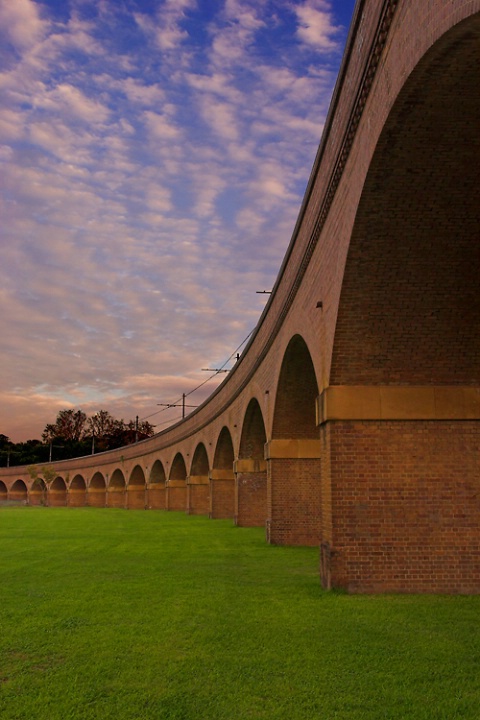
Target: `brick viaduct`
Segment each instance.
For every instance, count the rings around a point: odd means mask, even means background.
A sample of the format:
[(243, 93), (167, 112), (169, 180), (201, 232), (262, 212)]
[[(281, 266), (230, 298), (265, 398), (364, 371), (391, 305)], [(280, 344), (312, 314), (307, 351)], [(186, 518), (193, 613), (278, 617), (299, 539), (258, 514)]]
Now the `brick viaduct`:
[(148, 440), (112, 452), (46, 465), (35, 479), (25, 467), (1, 469), (0, 496), (38, 503), (177, 510), (230, 519), (243, 526), (265, 526), (269, 543), (319, 545), (321, 583), (355, 592), (480, 592), (480, 247), (478, 225), (480, 0), (358, 0), (323, 136), (294, 233), (268, 304), (245, 351), (228, 378), (201, 407), (178, 424)]

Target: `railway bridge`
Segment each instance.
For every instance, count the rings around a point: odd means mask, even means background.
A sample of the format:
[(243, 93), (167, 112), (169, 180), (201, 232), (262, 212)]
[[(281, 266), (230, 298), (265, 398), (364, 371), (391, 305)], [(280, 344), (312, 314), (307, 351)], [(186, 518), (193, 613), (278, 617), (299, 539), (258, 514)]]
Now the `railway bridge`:
[(146, 441), (109, 452), (35, 468), (15, 467), (0, 470), (0, 498), (36, 503), (178, 510), (229, 519), (243, 526), (265, 526), (268, 543), (318, 545), (321, 583), (355, 592), (480, 592), (480, 245), (478, 217), (480, 0), (358, 0), (325, 128), (295, 229), (272, 293), (252, 337), (232, 372), (203, 405), (181, 422)]

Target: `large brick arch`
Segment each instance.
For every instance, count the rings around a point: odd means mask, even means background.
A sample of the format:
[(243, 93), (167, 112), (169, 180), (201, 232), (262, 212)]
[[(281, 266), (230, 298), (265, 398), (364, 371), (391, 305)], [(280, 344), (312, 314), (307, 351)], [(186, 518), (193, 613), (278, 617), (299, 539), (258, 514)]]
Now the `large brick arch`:
[(106, 500), (108, 507), (124, 508), (126, 503), (126, 482), (124, 474), (120, 468), (116, 468), (112, 473), (108, 484), (107, 493), (107, 498)]
[(264, 446), (267, 438), (263, 416), (258, 399), (252, 398), (249, 403), (244, 416), (238, 454), (238, 459), (245, 459), (250, 458), (256, 460), (263, 460), (264, 456)]
[(187, 512), (190, 514), (199, 514), (208, 515), (210, 510), (209, 474), (210, 470), (208, 455), (204, 442), (199, 442), (194, 453), (188, 478), (187, 491)]
[(318, 438), (318, 431), (316, 419), (315, 405), (318, 394), (318, 387), (311, 355), (305, 342), (300, 335), (295, 335), (289, 343), (285, 353), (281, 369), (276, 395), (272, 435), (272, 439), (283, 439)]
[(146, 498), (146, 480), (144, 471), (141, 465), (137, 464), (133, 469), (128, 480), (128, 483), (126, 491), (126, 507), (130, 509), (145, 509), (147, 505)]
[(48, 494), (49, 504), (52, 506), (63, 506), (67, 504), (67, 486), (65, 481), (63, 477), (57, 476), (52, 482), (49, 487)]
[(187, 510), (187, 495), (186, 488), (187, 470), (185, 461), (181, 452), (177, 452), (171, 466), (166, 489), (166, 510)]
[(43, 478), (37, 477), (32, 483), (29, 493), (29, 501), (31, 505), (46, 505), (47, 501), (48, 493), (46, 484)]
[(93, 474), (88, 486), (87, 497), (86, 501), (88, 506), (95, 507), (104, 507), (106, 504), (106, 498), (107, 488), (105, 478), (102, 472), (98, 471)]
[(231, 470), (233, 469), (234, 453), (233, 443), (231, 434), (228, 428), (225, 425), (220, 432), (216, 445), (214, 456), (213, 465), (213, 469), (226, 469)]
[(229, 429), (225, 426), (221, 429), (216, 443), (212, 469), (210, 473), (210, 505), (209, 516), (213, 519), (219, 519), (234, 518), (235, 514), (235, 487), (233, 467), (235, 458), (232, 437)]
[(319, 545), (321, 538), (320, 520), (321, 504), (321, 468), (319, 434), (316, 416), (316, 406), (318, 390), (314, 366), (310, 352), (303, 338), (297, 334), (290, 341), (286, 349), (281, 367), (275, 402), (272, 437), (265, 450), (267, 461), (267, 486), (268, 512), (267, 537), (271, 543), (286, 544)]
[(0, 503), (8, 501), (7, 500), (7, 489), (6, 484), (2, 481), (0, 479)]
[(264, 526), (267, 519), (267, 476), (264, 455), (265, 444), (267, 439), (264, 420), (259, 403), (256, 398), (252, 398), (249, 403), (244, 416), (238, 454), (238, 458), (235, 463), (235, 523), (241, 526)]
[(20, 502), (27, 502), (28, 496), (27, 487), (25, 483), (22, 479), (17, 479), (13, 484), (8, 495), (10, 500)]
[(68, 488), (68, 505), (74, 507), (83, 507), (86, 503), (86, 482), (82, 474), (76, 474), (71, 481)]
[(445, 34), (424, 56), (405, 83), (390, 113), (377, 144), (364, 186), (350, 242), (338, 313), (330, 377), (330, 385), (457, 385), (479, 384), (480, 376), (480, 294), (478, 290), (480, 273), (479, 210), (479, 182), (478, 178), (480, 97), (478, 82), (480, 75), (480, 19), (478, 15), (464, 21)]
[(148, 485), (147, 507), (151, 509), (165, 509), (165, 495), (166, 475), (164, 466), (160, 459), (156, 459), (153, 464), (150, 473)]
[(191, 465), (190, 476), (199, 476), (203, 475), (208, 476), (209, 470), (209, 462), (207, 452), (204, 443), (200, 442), (197, 446), (195, 450)]
[(322, 436), (329, 462), (331, 519), (323, 531), (322, 558), (324, 581), (356, 591), (401, 591), (478, 592), (480, 504), (478, 485), (480, 474), (480, 300), (478, 289), (480, 262), (478, 195), (479, 137), (480, 15), (475, 15), (446, 30), (424, 53), (403, 83), (384, 122), (366, 174), (352, 230), (341, 291), (330, 370), (330, 386), (324, 393), (321, 410)]
[(151, 485), (158, 484), (165, 484), (166, 480), (166, 475), (164, 466), (160, 459), (156, 459), (154, 462), (150, 473), (149, 482)]

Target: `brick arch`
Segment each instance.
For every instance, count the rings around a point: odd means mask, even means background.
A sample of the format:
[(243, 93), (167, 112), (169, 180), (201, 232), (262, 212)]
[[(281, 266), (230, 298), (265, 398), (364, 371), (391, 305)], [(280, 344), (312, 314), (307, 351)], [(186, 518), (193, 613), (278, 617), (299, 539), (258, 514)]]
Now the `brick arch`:
[(37, 477), (33, 482), (30, 489), (29, 496), (29, 501), (31, 505), (47, 505), (47, 497), (48, 497), (46, 484), (43, 478)]
[(244, 417), (238, 455), (240, 459), (250, 458), (259, 459), (263, 459), (264, 455), (264, 447), (266, 440), (266, 434), (265, 425), (262, 412), (259, 404), (257, 398), (252, 398), (249, 403)]
[(86, 501), (89, 506), (94, 507), (105, 507), (106, 503), (106, 493), (107, 491), (105, 477), (100, 471), (96, 471), (92, 477), (88, 486), (87, 498)]
[(235, 523), (240, 526), (264, 526), (267, 519), (267, 475), (264, 454), (266, 439), (265, 425), (261, 409), (257, 399), (251, 398), (244, 416), (238, 456), (238, 460), (235, 463)]
[(166, 495), (166, 491), (165, 487), (166, 483), (166, 475), (163, 463), (158, 458), (153, 464), (150, 473), (148, 487), (147, 506), (151, 509), (165, 509)]
[(290, 438), (294, 439), (318, 437), (315, 406), (318, 390), (314, 367), (310, 352), (303, 338), (299, 335), (295, 335), (288, 344), (283, 360), (276, 394), (272, 436), (276, 439)]
[(86, 482), (82, 474), (76, 474), (73, 478), (69, 485), (68, 492), (68, 505), (74, 507), (82, 507), (86, 505)]
[(124, 489), (126, 484), (124, 473), (118, 468), (114, 470), (111, 476), (109, 484), (109, 488), (115, 488)]
[(9, 499), (15, 501), (27, 502), (28, 496), (27, 487), (25, 483), (22, 479), (17, 479), (13, 484), (8, 495)]
[(52, 482), (49, 487), (48, 494), (48, 498), (50, 506), (65, 506), (67, 503), (67, 486), (65, 481), (62, 476), (57, 476)]
[(235, 514), (235, 486), (233, 469), (234, 465), (234, 448), (231, 433), (225, 425), (221, 430), (218, 437), (215, 450), (212, 469), (210, 473), (210, 505), (209, 516), (213, 519), (219, 519), (234, 518)]
[(123, 508), (125, 507), (126, 497), (126, 482), (124, 474), (120, 468), (116, 468), (112, 474), (108, 485), (106, 497), (106, 503), (108, 507)]
[(179, 451), (175, 456), (171, 467), (169, 477), (169, 481), (185, 481), (187, 474), (186, 465), (182, 454)]
[(166, 509), (174, 511), (187, 511), (187, 488), (186, 484), (187, 472), (185, 461), (181, 453), (177, 452), (172, 463), (166, 488)]
[(166, 480), (166, 475), (163, 463), (158, 459), (153, 463), (149, 478), (149, 484), (165, 484)]
[(0, 479), (0, 503), (5, 502), (7, 499), (7, 489), (6, 484), (2, 481)]
[(213, 469), (225, 469), (232, 470), (234, 459), (234, 451), (232, 437), (228, 428), (225, 425), (220, 432), (216, 445), (213, 463)]
[(106, 487), (106, 483), (105, 479), (103, 475), (100, 471), (97, 471), (92, 477), (89, 485), (89, 489), (101, 490), (105, 491)]
[(146, 488), (146, 480), (143, 468), (138, 464), (133, 468), (128, 481), (127, 490), (126, 507), (130, 509), (144, 509), (147, 507)]
[(365, 181), (350, 243), (339, 305), (330, 376), (330, 385), (474, 385), (480, 382), (480, 297), (478, 293), (478, 279), (480, 275), (480, 245), (478, 241), (478, 165), (479, 161), (478, 122), (480, 103), (477, 84), (480, 71), (480, 18), (477, 14), (457, 25), (437, 41), (418, 64), (405, 83), (384, 125)]
[(204, 443), (200, 442), (197, 446), (192, 460), (190, 475), (208, 475), (209, 471), (209, 462), (207, 452)]
[(132, 471), (129, 478), (128, 485), (131, 486), (143, 486), (146, 484), (145, 473), (140, 465), (136, 465)]
[(191, 465), (190, 474), (187, 480), (187, 489), (186, 506), (188, 514), (206, 515), (210, 514), (210, 464), (206, 448), (204, 442), (199, 442), (195, 450)]
[(86, 489), (86, 484), (85, 480), (83, 476), (79, 474), (76, 474), (70, 483), (69, 489), (72, 490), (76, 490), (81, 491)]

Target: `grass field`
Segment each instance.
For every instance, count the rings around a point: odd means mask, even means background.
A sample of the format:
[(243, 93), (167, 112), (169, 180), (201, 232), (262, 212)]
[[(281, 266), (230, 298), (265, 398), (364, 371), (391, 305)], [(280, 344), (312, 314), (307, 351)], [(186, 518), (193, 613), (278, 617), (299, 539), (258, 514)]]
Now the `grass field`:
[(480, 718), (480, 597), (388, 596), (353, 596), (319, 589), (317, 549), (266, 546), (262, 530), (234, 528), (231, 523), (173, 513), (91, 509), (5, 508), (0, 510), (0, 719), (5, 720), (143, 720), (221, 720), (404, 719), (418, 720)]

